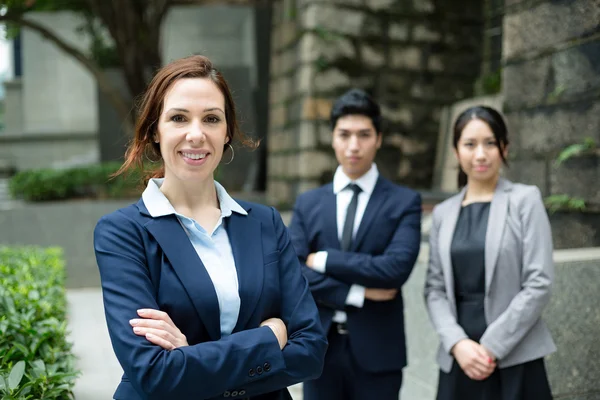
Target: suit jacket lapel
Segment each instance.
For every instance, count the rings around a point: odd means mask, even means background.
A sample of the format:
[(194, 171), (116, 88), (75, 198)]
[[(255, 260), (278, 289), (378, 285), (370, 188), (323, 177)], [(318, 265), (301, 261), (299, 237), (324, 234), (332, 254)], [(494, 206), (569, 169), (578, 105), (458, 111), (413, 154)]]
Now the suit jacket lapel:
[(323, 222), (322, 229), (324, 236), (324, 242), (327, 243), (327, 246), (339, 250), (341, 246), (338, 234), (336, 196), (333, 191), (333, 185), (329, 184), (324, 188), (325, 190), (324, 196), (321, 205), (322, 209), (320, 214)]
[(221, 338), (220, 323), (220, 311), (217, 296), (211, 279), (202, 262), (198, 256), (184, 229), (175, 215), (168, 215), (150, 220), (146, 225), (149, 232), (154, 236), (182, 283), (208, 333), (211, 340), (217, 340)]
[(466, 190), (464, 187), (459, 194), (451, 198), (451, 204), (449, 204), (446, 215), (442, 216), (441, 226), (439, 231), (438, 244), (440, 257), (448, 298), (455, 308), (455, 298), (453, 272), (451, 257), (451, 245), (458, 218), (462, 207), (462, 203)]
[(485, 248), (485, 274), (486, 292), (488, 292), (494, 272), (500, 250), (502, 237), (506, 223), (509, 202), (508, 193), (511, 187), (510, 183), (500, 177), (490, 207), (487, 227), (486, 231)]
[(351, 246), (351, 250), (354, 251), (359, 247), (375, 218), (381, 209), (386, 197), (387, 188), (386, 183), (381, 177), (379, 177), (371, 195), (363, 216), (360, 223), (358, 230)]
[(263, 255), (261, 232), (261, 226), (260, 222), (251, 217), (234, 213), (226, 219), (225, 226), (227, 230), (232, 249), (237, 271), (239, 286), (239, 293), (241, 301), (240, 311), (234, 332), (241, 330), (246, 326), (249, 320), (252, 315), (262, 291), (264, 270)]

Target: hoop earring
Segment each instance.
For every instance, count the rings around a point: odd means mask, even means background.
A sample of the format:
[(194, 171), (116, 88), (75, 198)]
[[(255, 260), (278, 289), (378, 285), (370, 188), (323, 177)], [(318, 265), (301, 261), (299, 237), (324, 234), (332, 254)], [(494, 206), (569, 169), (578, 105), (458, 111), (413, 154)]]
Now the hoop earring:
[(223, 165), (228, 165), (234, 160), (235, 154), (234, 150), (230, 143), (226, 143), (229, 147), (231, 150), (232, 154), (231, 158), (228, 163), (223, 163)]

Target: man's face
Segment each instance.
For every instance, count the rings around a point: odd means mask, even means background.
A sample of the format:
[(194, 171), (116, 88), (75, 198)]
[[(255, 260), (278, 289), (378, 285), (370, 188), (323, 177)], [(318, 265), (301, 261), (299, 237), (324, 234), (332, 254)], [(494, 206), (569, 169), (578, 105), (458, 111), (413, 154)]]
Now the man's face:
[(350, 179), (354, 180), (359, 178), (369, 171), (374, 160), (376, 154), (382, 143), (382, 135), (376, 131), (371, 119), (367, 116), (356, 114), (340, 117), (337, 121), (333, 131), (333, 137), (332, 144), (338, 163), (341, 165), (344, 172)]

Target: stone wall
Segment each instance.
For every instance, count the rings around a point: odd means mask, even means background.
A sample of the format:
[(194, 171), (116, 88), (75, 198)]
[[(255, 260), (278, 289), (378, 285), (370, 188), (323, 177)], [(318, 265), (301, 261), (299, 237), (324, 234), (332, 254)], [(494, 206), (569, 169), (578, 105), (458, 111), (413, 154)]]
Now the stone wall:
[(376, 159), (382, 174), (396, 181), (418, 188), (427, 188), (431, 186), (441, 106), (472, 95), (473, 83), (480, 69), (481, 2), (473, 0), (465, 2), (435, 2), (428, 0), (339, 0), (333, 1), (303, 0), (283, 0), (275, 3), (273, 17), (268, 174), (268, 194), (280, 205), (291, 203), (297, 194), (330, 180), (336, 161), (330, 148), (331, 130), (327, 122), (332, 100), (350, 87), (360, 87), (371, 93), (381, 104), (387, 123), (384, 130), (384, 145)]
[[(589, 211), (600, 211), (600, 186), (596, 184), (600, 179), (600, 166), (598, 152), (572, 158), (557, 168), (554, 164), (555, 157), (568, 145), (580, 143), (589, 137), (600, 146), (600, 3), (592, 0), (506, 0), (505, 7), (503, 53), (504, 60), (503, 89), (505, 100), (504, 108), (512, 134), (510, 178), (523, 182), (537, 185), (545, 196), (563, 194), (583, 198)], [(570, 232), (590, 231), (588, 235), (579, 235), (584, 242), (563, 243), (570, 246), (597, 246), (599, 242), (589, 242), (589, 238), (598, 238), (600, 231), (586, 223), (589, 218), (568, 221)], [(553, 226), (554, 231), (563, 230), (563, 226)], [(569, 218), (560, 217), (565, 221)]]

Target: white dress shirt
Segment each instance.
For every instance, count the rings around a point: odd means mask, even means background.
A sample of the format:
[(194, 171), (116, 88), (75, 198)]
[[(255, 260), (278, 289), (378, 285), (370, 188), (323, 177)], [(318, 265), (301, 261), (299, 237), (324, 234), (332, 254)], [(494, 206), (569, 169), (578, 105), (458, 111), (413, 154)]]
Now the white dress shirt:
[[(343, 171), (342, 167), (338, 166), (333, 179), (333, 190), (336, 197), (336, 211), (338, 238), (341, 242), (347, 209), (353, 196), (353, 191), (347, 187), (351, 182), (360, 187), (362, 191), (359, 193), (357, 206), (353, 229), (353, 238), (355, 237), (370, 198), (379, 177), (379, 173), (376, 165), (374, 162), (368, 172), (356, 180), (351, 180)], [(346, 300), (346, 304), (361, 308), (364, 303), (365, 287), (354, 284), (351, 287)], [(322, 273), (326, 273), (327, 251), (318, 251), (313, 258), (313, 269)], [(344, 323), (347, 319), (346, 313), (342, 311), (336, 311), (332, 321), (339, 323)]]
[(239, 285), (235, 262), (227, 232), (223, 224), (223, 218), (231, 216), (233, 212), (244, 215), (248, 213), (236, 202), (231, 198), (222, 185), (215, 181), (215, 187), (221, 211), (221, 215), (212, 232), (208, 232), (193, 219), (177, 213), (169, 201), (159, 188), (165, 179), (151, 179), (142, 195), (142, 199), (151, 216), (155, 218), (166, 215), (175, 214), (187, 234), (190, 241), (208, 273), (216, 291), (220, 312), (220, 320), (221, 336), (229, 336), (236, 325), (239, 314), (241, 301), (239, 295)]

